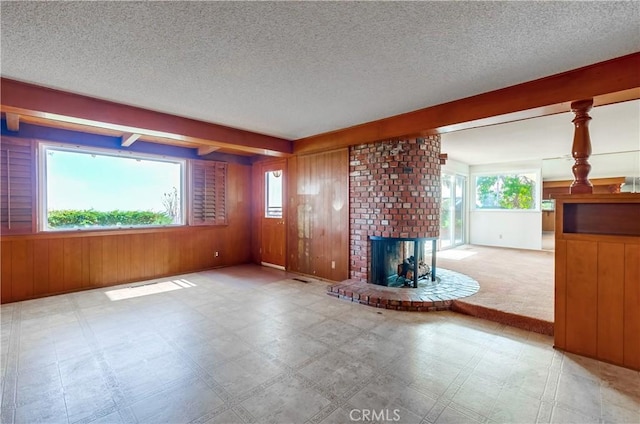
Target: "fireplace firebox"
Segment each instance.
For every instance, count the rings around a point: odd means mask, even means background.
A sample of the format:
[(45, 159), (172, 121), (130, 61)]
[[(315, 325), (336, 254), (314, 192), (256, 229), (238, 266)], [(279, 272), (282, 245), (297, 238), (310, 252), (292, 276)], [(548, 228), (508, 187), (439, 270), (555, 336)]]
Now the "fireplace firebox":
[[(423, 238), (405, 238), (370, 236), (371, 254), (369, 282), (378, 285), (397, 287), (410, 287), (417, 288), (420, 280), (429, 278), (432, 282), (436, 281), (436, 237)], [(431, 240), (431, 266), (427, 265), (426, 258), (426, 242)]]

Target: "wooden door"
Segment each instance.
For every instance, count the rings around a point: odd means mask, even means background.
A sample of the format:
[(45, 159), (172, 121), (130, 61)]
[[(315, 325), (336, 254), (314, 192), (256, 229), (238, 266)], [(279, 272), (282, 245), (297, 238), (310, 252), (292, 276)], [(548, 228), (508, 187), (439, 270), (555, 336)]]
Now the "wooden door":
[(286, 265), (286, 224), (285, 226), (286, 213), (284, 205), (286, 184), (285, 183), (286, 161), (271, 162), (262, 164), (261, 180), (262, 194), (262, 205), (260, 217), (261, 245), (261, 261), (264, 265), (273, 266), (280, 268), (285, 269)]

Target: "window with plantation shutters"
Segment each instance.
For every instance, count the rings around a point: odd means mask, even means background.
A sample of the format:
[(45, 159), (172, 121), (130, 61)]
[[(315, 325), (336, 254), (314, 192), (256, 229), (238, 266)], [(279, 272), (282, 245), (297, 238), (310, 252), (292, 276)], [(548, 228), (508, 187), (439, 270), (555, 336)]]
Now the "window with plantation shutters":
[(227, 164), (222, 162), (206, 161), (191, 161), (191, 195), (190, 214), (191, 216), (190, 225), (223, 225), (227, 223), (226, 199), (226, 188)]
[(34, 233), (35, 213), (34, 207), (35, 187), (35, 155), (32, 140), (2, 136), (0, 144), (0, 231), (4, 234)]

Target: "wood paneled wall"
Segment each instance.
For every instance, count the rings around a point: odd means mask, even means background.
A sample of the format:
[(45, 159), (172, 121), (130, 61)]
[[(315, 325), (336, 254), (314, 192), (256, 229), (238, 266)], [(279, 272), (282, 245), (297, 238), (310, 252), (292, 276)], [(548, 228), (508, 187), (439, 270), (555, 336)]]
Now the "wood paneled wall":
[[(1, 299), (3, 303), (60, 293), (137, 281), (217, 267), (250, 262), (251, 224), (250, 210), (251, 196), (251, 167), (229, 163), (227, 188), (228, 226), (203, 226), (115, 231), (47, 233), (2, 237), (0, 269)], [(216, 250), (220, 256), (215, 257)]]
[[(604, 207), (609, 208), (614, 216), (616, 209), (633, 207), (636, 211), (640, 211), (640, 194), (616, 194), (607, 195), (564, 196), (558, 200), (556, 211), (555, 280), (555, 306), (554, 345), (558, 348), (640, 371), (640, 231), (635, 227), (625, 235), (619, 235), (617, 228), (622, 220), (608, 220), (601, 217), (609, 215), (600, 211)], [(592, 220), (583, 215), (592, 213), (599, 218)], [(606, 226), (611, 228), (610, 235), (605, 232)]]
[(288, 171), (288, 220), (287, 224), (288, 240), (288, 269), (298, 272), (334, 281), (341, 281), (348, 278), (349, 270), (349, 161), (348, 148), (332, 151), (289, 158)]

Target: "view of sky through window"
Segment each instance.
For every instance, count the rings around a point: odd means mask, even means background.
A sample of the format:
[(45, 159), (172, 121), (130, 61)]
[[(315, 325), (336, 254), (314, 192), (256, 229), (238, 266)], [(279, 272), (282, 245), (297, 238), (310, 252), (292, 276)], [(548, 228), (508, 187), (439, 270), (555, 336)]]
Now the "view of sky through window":
[(180, 163), (105, 155), (82, 152), (46, 149), (46, 158), (47, 210), (78, 209), (91, 209), (99, 211), (126, 210), (135, 210), (161, 212), (165, 210), (163, 203), (164, 194), (172, 192), (174, 187), (181, 193), (181, 168)]

